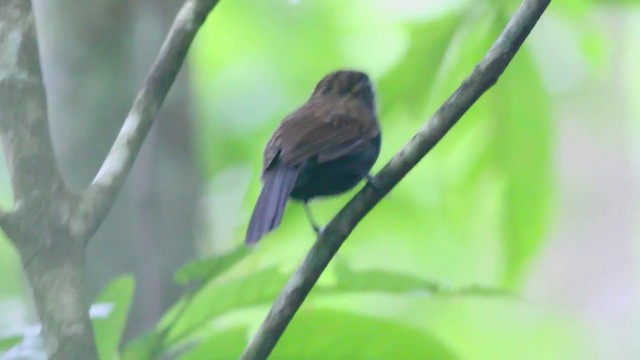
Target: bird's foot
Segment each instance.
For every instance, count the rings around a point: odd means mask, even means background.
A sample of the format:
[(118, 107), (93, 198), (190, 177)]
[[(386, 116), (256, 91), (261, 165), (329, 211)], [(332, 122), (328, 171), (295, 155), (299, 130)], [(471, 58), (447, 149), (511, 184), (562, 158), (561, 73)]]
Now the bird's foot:
[(324, 229), (319, 226), (318, 227), (317, 222), (316, 222), (308, 205), (308, 201), (304, 201), (303, 206), (308, 220), (313, 230), (316, 234), (316, 235), (320, 235), (323, 230)]

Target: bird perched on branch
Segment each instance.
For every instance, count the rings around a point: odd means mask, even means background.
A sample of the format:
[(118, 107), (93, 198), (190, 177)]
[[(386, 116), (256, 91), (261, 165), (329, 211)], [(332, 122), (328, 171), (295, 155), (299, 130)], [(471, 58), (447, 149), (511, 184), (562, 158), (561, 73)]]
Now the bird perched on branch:
[(264, 154), (262, 172), (263, 186), (252, 214), (245, 240), (246, 245), (256, 244), (260, 238), (280, 225), (288, 198), (302, 201), (308, 218), (315, 231), (319, 231), (308, 207), (308, 201), (316, 197), (334, 195), (350, 190), (364, 178), (371, 179), (369, 172), (379, 155), (381, 138), (375, 107), (374, 91), (368, 76), (364, 72), (341, 70), (326, 75), (318, 84), (307, 102), (283, 120), (268, 142)]

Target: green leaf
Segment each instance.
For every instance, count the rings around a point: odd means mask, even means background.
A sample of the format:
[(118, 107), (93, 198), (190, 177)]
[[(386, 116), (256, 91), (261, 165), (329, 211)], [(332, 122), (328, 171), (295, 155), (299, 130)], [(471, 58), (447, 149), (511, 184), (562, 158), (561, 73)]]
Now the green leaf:
[(226, 331), (217, 333), (203, 341), (191, 351), (183, 356), (182, 360), (220, 359), (238, 359), (247, 343), (247, 329), (244, 327), (235, 327), (224, 330)]
[[(328, 309), (301, 310), (287, 328), (274, 350), (270, 358), (277, 359), (361, 359), (365, 360), (388, 359), (425, 359), (454, 360), (459, 358), (448, 346), (424, 331), (388, 320)], [(246, 328), (235, 327), (212, 335), (182, 358), (186, 360), (209, 359), (238, 359), (247, 344)]]
[(503, 246), (505, 258), (505, 282), (513, 286), (519, 278), (524, 267), (537, 252), (544, 238), (550, 208), (552, 184), (551, 121), (548, 99), (538, 72), (527, 49), (522, 48), (497, 84), (490, 97), (496, 110), (494, 114), (496, 123), (494, 164), (503, 174), (505, 182), (505, 200), (503, 231)]
[(122, 360), (150, 360), (156, 358), (155, 354), (157, 354), (160, 350), (162, 335), (158, 332), (154, 331), (135, 338), (126, 345), (123, 351)]
[(335, 267), (335, 272), (337, 279), (337, 284), (330, 286), (320, 286), (316, 288), (314, 293), (336, 294), (342, 292), (355, 292), (359, 293), (372, 292), (377, 292), (389, 294), (435, 295), (476, 296), (512, 296), (512, 294), (504, 289), (480, 286), (477, 285), (459, 288), (450, 288), (442, 286), (439, 282), (426, 280), (420, 277), (386, 270), (379, 269), (353, 270), (339, 262)]
[[(161, 327), (171, 326), (166, 342), (169, 346), (198, 330), (212, 319), (217, 316), (233, 310), (271, 302), (282, 289), (287, 279), (277, 268), (273, 267), (249, 275), (245, 277), (229, 281), (222, 284), (209, 284), (203, 288), (192, 298), (178, 304), (165, 316), (161, 323)], [(173, 322), (179, 316), (178, 321)]]
[(459, 22), (459, 14), (455, 13), (434, 19), (430, 21), (411, 26), (409, 30), (410, 36), (410, 45), (403, 59), (388, 73), (380, 80), (379, 85), (381, 92), (380, 103), (383, 114), (388, 110), (400, 108), (406, 110), (413, 117), (421, 117), (425, 108), (428, 97), (431, 91), (431, 85), (444, 59), (447, 48), (454, 34)]
[(437, 359), (442, 360), (459, 358), (448, 346), (429, 334), (419, 329), (388, 320), (332, 310), (320, 309), (299, 311), (288, 327), (273, 352), (272, 359), (364, 359), (368, 360), (383, 359)]
[[(428, 274), (428, 278), (440, 280), (459, 288), (468, 284), (496, 284), (504, 278), (502, 229), (504, 202), (503, 173), (495, 168), (494, 133), (497, 121), (493, 115), (494, 107), (490, 105), (485, 96), (467, 112), (461, 120), (408, 176), (404, 178), (388, 199), (375, 208), (354, 233), (353, 240), (344, 248), (351, 263), (364, 267), (380, 267), (413, 274)], [(461, 15), (432, 80), (423, 84), (430, 87), (426, 109), (431, 112), (444, 101), (473, 69), (497, 37), (496, 26), (498, 11), (487, 2), (472, 2), (469, 9)], [(387, 144), (401, 138), (403, 143), (417, 130), (415, 124), (405, 125), (408, 121), (425, 120), (426, 114), (420, 118), (409, 118), (401, 108), (385, 120), (393, 125), (384, 133)], [(363, 240), (361, 245), (357, 243), (358, 235)]]
[(439, 291), (441, 287), (438, 283), (430, 282), (415, 276), (377, 269), (372, 269), (355, 271), (346, 266), (338, 262), (334, 268), (338, 283), (330, 287), (321, 287), (317, 290), (323, 289), (333, 293), (337, 291), (368, 292), (405, 293), (407, 292), (424, 291), (430, 293)]
[(222, 255), (209, 257), (205, 259), (197, 260), (187, 264), (177, 271), (174, 276), (175, 283), (176, 282), (184, 285), (194, 281), (209, 281), (216, 277), (236, 264), (250, 254), (251, 250), (245, 246), (240, 246), (232, 251)]
[(606, 37), (604, 33), (600, 30), (593, 29), (592, 27), (585, 24), (584, 28), (580, 32), (580, 46), (583, 53), (594, 71), (595, 72), (605, 73), (608, 68), (610, 59), (611, 49)]
[(437, 335), (439, 339), (453, 348), (460, 357), (465, 359), (512, 360), (593, 359), (602, 338), (598, 333), (584, 326), (584, 319), (567, 314), (551, 311), (547, 308), (534, 305), (530, 302), (467, 297), (454, 301), (444, 298), (435, 298), (417, 301), (403, 307), (399, 307), (393, 318)]
[(134, 280), (132, 276), (126, 275), (113, 280), (102, 292), (94, 303), (108, 303), (114, 305), (110, 313), (106, 318), (93, 318), (93, 325), (100, 359), (104, 360), (119, 359), (118, 348), (126, 323), (128, 311), (131, 304), (132, 298), (134, 291)]
[[(270, 304), (281, 291), (289, 277), (274, 267), (251, 274), (245, 277), (218, 284), (208, 284), (191, 298), (186, 298), (169, 311), (161, 323), (161, 328), (169, 332), (164, 345), (168, 349), (186, 340), (192, 341), (195, 336), (218, 316), (249, 307)], [(457, 289), (447, 289), (434, 282), (430, 282), (418, 277), (381, 270), (363, 270), (353, 271), (344, 266), (335, 267), (336, 282), (316, 287), (311, 296), (332, 295), (351, 293), (378, 292), (389, 294), (422, 293), (429, 295), (435, 293), (445, 295), (503, 296), (507, 293), (499, 289), (472, 287)]]
[(471, 2), (467, 11), (459, 15), (455, 27), (448, 39), (441, 62), (434, 70), (433, 79), (429, 79), (432, 90), (428, 99), (430, 112), (435, 111), (453, 92), (469, 74), (490, 48), (498, 35), (495, 24), (498, 12), (497, 8), (486, 3), (476, 2)]
[(20, 335), (16, 335), (12, 336), (9, 336), (1, 338), (0, 339), (0, 353), (1, 353), (8, 350), (21, 342), (23, 337)]
[[(551, 130), (547, 96), (538, 72), (525, 46), (520, 51), (493, 88), (478, 101), (428, 157), (425, 162), (423, 181), (442, 183), (441, 198), (433, 211), (443, 217), (440, 223), (431, 224), (429, 236), (435, 240), (439, 230), (443, 232), (441, 244), (451, 243), (452, 239), (462, 239), (467, 249), (464, 255), (454, 254), (455, 258), (443, 257), (442, 246), (431, 245), (446, 264), (454, 263), (457, 268), (447, 268), (438, 276), (461, 277), (457, 282), (488, 282), (501, 281), (510, 286), (516, 285), (525, 266), (535, 255), (544, 238), (551, 192)], [(438, 105), (464, 79), (497, 37), (508, 19), (495, 8), (478, 5), (458, 28), (446, 55), (452, 59), (441, 68), (433, 87), (431, 102)], [(428, 258), (430, 262), (435, 264), (440, 260)], [(502, 261), (488, 261), (491, 257)], [(418, 168), (415, 174), (423, 175)]]

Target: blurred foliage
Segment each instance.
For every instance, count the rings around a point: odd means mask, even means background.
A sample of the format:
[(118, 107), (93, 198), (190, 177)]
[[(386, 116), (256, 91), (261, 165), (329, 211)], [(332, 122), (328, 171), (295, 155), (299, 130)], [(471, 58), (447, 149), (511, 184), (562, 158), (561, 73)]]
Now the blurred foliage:
[[(276, 347), (272, 355), (274, 359), (355, 359), (369, 360), (382, 359), (430, 359), (453, 360), (460, 359), (451, 350), (444, 347), (438, 340), (421, 330), (389, 321), (344, 312), (316, 309), (301, 312), (292, 322)], [(209, 358), (232, 359), (238, 358), (245, 342), (246, 331), (240, 328), (217, 334), (207, 339), (182, 358), (192, 360)], [(331, 329), (331, 335), (327, 336), (327, 329)]]
[(0, 352), (4, 352), (10, 349), (21, 342), (23, 338), (19, 335), (11, 335), (13, 336), (8, 336), (1, 338), (0, 339)]
[[(579, 359), (588, 356), (590, 336), (576, 320), (542, 310), (509, 295), (522, 288), (529, 267), (544, 242), (553, 203), (553, 147), (551, 87), (558, 86), (541, 73), (540, 66), (559, 54), (533, 45), (551, 39), (536, 39), (536, 33), (559, 24), (576, 38), (581, 59), (596, 71), (606, 60), (606, 45), (599, 32), (582, 19), (595, 4), (631, 4), (639, 1), (568, 1), (554, 2), (539, 26), (497, 83), (422, 162), (362, 221), (318, 284), (274, 351), (273, 359)], [(251, 251), (239, 247), (258, 189), (262, 148), (279, 121), (307, 98), (318, 79), (337, 68), (357, 68), (368, 72), (376, 82), (383, 135), (383, 151), (374, 170), (382, 167), (405, 144), (472, 69), (493, 42), (520, 1), (511, 0), (441, 1), (238, 0), (221, 1), (200, 32), (189, 57), (198, 122), (196, 128), (198, 155), (202, 173), (210, 185), (204, 204), (203, 228), (205, 248), (224, 254), (192, 262), (176, 273), (175, 281), (185, 287), (185, 296), (169, 310), (156, 329), (122, 346), (121, 359), (236, 359), (289, 276), (314, 239), (299, 204), (289, 205), (282, 226)], [(121, 278), (108, 287), (97, 301), (112, 303), (115, 309), (105, 318), (94, 320), (102, 359), (118, 358), (117, 350), (133, 288), (133, 279)], [(352, 194), (312, 203), (313, 210), (322, 221), (328, 221)], [(3, 274), (16, 274), (16, 266), (2, 260)], [(5, 349), (19, 340), (8, 336), (0, 344)]]
[[(314, 358), (420, 358), (446, 359), (579, 358), (584, 333), (564, 334), (576, 325), (521, 304), (517, 298), (504, 295), (518, 289), (545, 236), (552, 199), (552, 135), (549, 97), (532, 49), (525, 45), (495, 87), (466, 114), (460, 123), (356, 229), (276, 347), (273, 359)], [(501, 31), (518, 1), (438, 1), (418, 6), (414, 2), (362, 1), (247, 1), (221, 2), (199, 35), (191, 56), (198, 119), (198, 149), (204, 172), (212, 184), (206, 206), (213, 250), (229, 249), (238, 246), (259, 188), (258, 171), (264, 144), (277, 123), (308, 96), (317, 79), (336, 68), (357, 68), (369, 72), (376, 81), (383, 132), (383, 149), (377, 169), (402, 147), (473, 68)], [(235, 359), (314, 238), (298, 205), (290, 204), (283, 225), (248, 255), (240, 250), (187, 265), (175, 278), (187, 287), (185, 298), (170, 311), (155, 331), (128, 346), (124, 353), (202, 359)], [(316, 202), (311, 207), (326, 222), (345, 202), (347, 196)], [(588, 6), (576, 2), (563, 5), (560, 14)], [(596, 41), (585, 47), (588, 57), (598, 53)], [(526, 345), (529, 355), (521, 356), (519, 347), (504, 344)], [(554, 344), (554, 351), (527, 343)]]
[(107, 360), (119, 358), (119, 347), (123, 331), (124, 331), (130, 306), (132, 300), (134, 288), (134, 279), (130, 276), (123, 276), (112, 281), (102, 292), (95, 301), (93, 308), (102, 306), (107, 308), (106, 314), (99, 317), (93, 316), (93, 323), (97, 346), (100, 359)]
[[(216, 319), (227, 314), (252, 307), (269, 305), (284, 285), (288, 278), (274, 267), (236, 279), (226, 279), (219, 273), (207, 276), (206, 281), (191, 289), (180, 304), (168, 313), (156, 331), (130, 344), (125, 351), (126, 358), (151, 358), (159, 351), (170, 354), (178, 353), (191, 348), (193, 344), (202, 342), (203, 346), (198, 346), (193, 351), (197, 355), (206, 349), (210, 349), (216, 344), (227, 343), (229, 337), (235, 338), (239, 330), (242, 334), (242, 344), (245, 340), (246, 329), (240, 330), (234, 327), (222, 331), (215, 325)], [(332, 268), (335, 278), (331, 282), (315, 288), (312, 293), (328, 296), (355, 294), (368, 294), (404, 295), (414, 298), (424, 298), (434, 296), (504, 296), (505, 292), (498, 289), (475, 287), (460, 289), (448, 289), (438, 284), (413, 276), (376, 270), (354, 271), (341, 264)], [(335, 336), (326, 337), (325, 341), (332, 344), (325, 348), (337, 350), (339, 355), (345, 348), (353, 350), (355, 343), (347, 346), (341, 345), (344, 338), (332, 329)], [(296, 339), (297, 346), (286, 351), (293, 356), (296, 348), (305, 351), (304, 358), (308, 358), (309, 348), (319, 349), (314, 336), (305, 336), (311, 343), (303, 345)], [(314, 313), (308, 323), (303, 320), (295, 319), (302, 329), (317, 326), (320, 330), (319, 319), (323, 319), (322, 323), (336, 323), (332, 320), (327, 322), (327, 316), (318, 316)], [(427, 339), (426, 334), (416, 337), (424, 344), (431, 344), (424, 349), (445, 348), (436, 339)], [(211, 262), (197, 262), (184, 266), (191, 271), (211, 269)], [(220, 263), (230, 264), (229, 259), (235, 258), (243, 250), (219, 257)], [(375, 324), (387, 322), (372, 318), (362, 320), (370, 329)], [(392, 344), (382, 344), (380, 355), (389, 356)], [(367, 358), (372, 354), (369, 350), (361, 349), (363, 358)], [(243, 349), (231, 347), (230, 354), (235, 354)], [(396, 328), (404, 332), (410, 331), (396, 323)], [(354, 332), (357, 328), (346, 327), (345, 331)], [(351, 316), (345, 313), (338, 317), (344, 318)], [(377, 336), (379, 330), (372, 332), (372, 336)], [(340, 324), (335, 324), (335, 328), (342, 328)], [(315, 356), (321, 356), (328, 353), (319, 353)], [(454, 358), (448, 355), (443, 358)], [(354, 352), (354, 356), (360, 353)]]

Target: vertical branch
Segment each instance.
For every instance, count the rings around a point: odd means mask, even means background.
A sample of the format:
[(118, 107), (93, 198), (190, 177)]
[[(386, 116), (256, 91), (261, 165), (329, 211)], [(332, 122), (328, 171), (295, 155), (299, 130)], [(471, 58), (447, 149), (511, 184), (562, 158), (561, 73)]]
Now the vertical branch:
[[(42, 325), (42, 331), (45, 347), (51, 359), (56, 360), (88, 360), (97, 359), (97, 352), (92, 324), (88, 314), (89, 302), (84, 294), (85, 258), (84, 247), (80, 241), (74, 241), (68, 244), (69, 237), (61, 234), (49, 238), (52, 246), (40, 248), (34, 256), (26, 259), (22, 254), (23, 266), (31, 287), (38, 316)], [(31, 240), (40, 241), (46, 237)]]
[(5, 154), (11, 175), (11, 179), (16, 205), (47, 193), (57, 192), (65, 187), (57, 167), (48, 130), (46, 101), (40, 66), (34, 18), (30, 1), (26, 0), (5, 0), (0, 5), (0, 130)]
[(48, 129), (46, 97), (41, 74), (35, 24), (30, 0), (5, 0), (0, 3), (0, 135), (10, 172), (15, 201), (15, 210), (2, 222), (3, 228), (18, 250), (29, 282), (42, 326), (45, 346), (52, 359), (95, 359), (97, 355), (92, 327), (88, 314), (88, 303), (83, 295), (84, 263), (84, 245), (65, 230), (65, 215), (74, 198), (66, 189), (55, 159)]
[(18, 250), (29, 282), (42, 326), (45, 345), (51, 360), (92, 360), (97, 358), (96, 344), (88, 311), (89, 304), (84, 295), (85, 246), (89, 238), (102, 223), (134, 161), (159, 109), (181, 66), (197, 31), (217, 2), (216, 0), (186, 0), (177, 16), (143, 87), (138, 95), (113, 147), (90, 188), (81, 195), (74, 194), (66, 188), (55, 158), (48, 127), (46, 96), (42, 80), (34, 17), (30, 0), (1, 0), (0, 5), (0, 136), (9, 168), (16, 206), (11, 212), (0, 211), (0, 225)]

